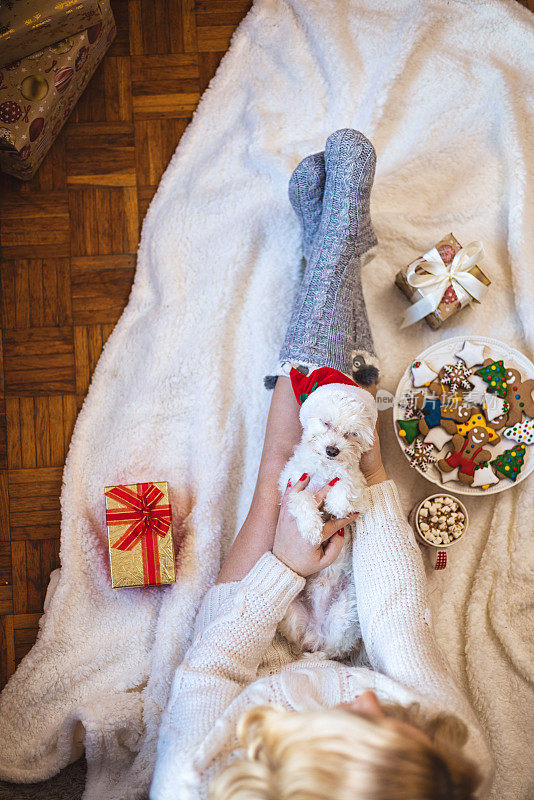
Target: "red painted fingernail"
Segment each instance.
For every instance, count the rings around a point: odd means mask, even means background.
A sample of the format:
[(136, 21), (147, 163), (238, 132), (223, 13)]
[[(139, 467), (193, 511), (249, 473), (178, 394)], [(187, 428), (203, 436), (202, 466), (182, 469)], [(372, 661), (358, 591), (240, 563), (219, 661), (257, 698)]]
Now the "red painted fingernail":
[(291, 485), (291, 480), (289, 479), (287, 483), (286, 489), (287, 487), (288, 489)]
[(339, 535), (342, 537), (346, 536), (345, 535), (345, 532), (344, 527), (338, 531)]
[(304, 481), (308, 476), (308, 474), (307, 473), (303, 473), (299, 480), (302, 481)]
[(334, 484), (340, 480), (340, 478), (338, 477), (336, 477), (330, 481), (329, 484), (331, 486), (336, 485)]

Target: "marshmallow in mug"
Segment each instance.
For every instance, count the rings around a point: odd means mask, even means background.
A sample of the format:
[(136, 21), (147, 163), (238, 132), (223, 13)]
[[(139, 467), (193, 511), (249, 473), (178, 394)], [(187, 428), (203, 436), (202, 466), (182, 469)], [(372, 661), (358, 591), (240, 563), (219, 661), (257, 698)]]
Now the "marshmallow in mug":
[(466, 519), (462, 507), (459, 502), (449, 495), (438, 495), (423, 502), (417, 513), (417, 526), (424, 539), (430, 544), (437, 545), (454, 543), (464, 532), (466, 527)]

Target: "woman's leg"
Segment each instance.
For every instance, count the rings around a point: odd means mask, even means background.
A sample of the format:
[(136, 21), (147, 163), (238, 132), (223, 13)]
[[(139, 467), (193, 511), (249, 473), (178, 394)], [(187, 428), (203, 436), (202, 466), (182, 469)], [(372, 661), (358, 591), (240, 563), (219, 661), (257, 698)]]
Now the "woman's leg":
[(265, 383), (273, 392), (256, 486), (249, 513), (231, 548), (218, 577), (218, 583), (239, 580), (245, 576), (261, 555), (272, 547), (279, 511), (278, 478), (301, 436), (299, 408), (288, 377), (284, 375), (282, 364), (288, 362), (314, 366), (331, 366), (351, 376), (354, 351), (363, 353), (364, 364), (358, 368), (372, 392), (379, 372), (373, 365), (373, 345), (361, 289), (360, 256), (376, 243), (369, 212), (369, 198), (375, 167), (374, 149), (365, 137), (355, 131), (343, 130), (330, 135), (323, 154), (316, 154), (305, 159), (294, 172), (290, 182), (290, 199), (302, 225), (304, 249), (308, 262), (281, 351), (279, 376), (267, 376)]
[[(377, 243), (371, 221), (369, 206), (376, 159), (373, 145), (359, 132), (345, 129), (336, 132), (328, 138), (324, 152), (309, 156), (300, 163), (290, 179), (289, 196), (302, 227), (304, 252), (307, 263), (279, 358), (278, 375), (288, 373), (283, 364), (297, 363), (310, 366), (330, 366), (354, 378), (361, 386), (375, 383), (378, 376), (377, 364), (361, 286), (361, 256)], [(273, 388), (277, 375), (265, 377), (266, 388)]]

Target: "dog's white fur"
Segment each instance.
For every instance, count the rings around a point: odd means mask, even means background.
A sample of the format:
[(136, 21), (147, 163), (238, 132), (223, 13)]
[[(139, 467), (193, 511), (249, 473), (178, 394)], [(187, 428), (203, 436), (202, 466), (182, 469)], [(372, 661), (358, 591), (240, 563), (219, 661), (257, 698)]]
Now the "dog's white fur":
[[(288, 494), (288, 507), (303, 538), (313, 544), (320, 544), (325, 519), (318, 507), (313, 493), (336, 477), (340, 479), (329, 489), (322, 508), (333, 517), (342, 518), (356, 511), (363, 513), (366, 509), (364, 488), (366, 484), (360, 469), (360, 457), (372, 445), (377, 416), (376, 404), (370, 393), (362, 389), (342, 384), (326, 384), (313, 391), (301, 405), (300, 418), (303, 428), (302, 437), (280, 475), (279, 488), (283, 495), (290, 479), (293, 487), (304, 472), (310, 476), (310, 481), (303, 491)], [(327, 657), (339, 658), (348, 655), (361, 635), (357, 614), (351, 556), (352, 529), (346, 525), (344, 544), (335, 563), (307, 579), (305, 589), (290, 605), (279, 627), (284, 636), (305, 651), (321, 651)], [(326, 447), (338, 449), (337, 455), (328, 455)]]

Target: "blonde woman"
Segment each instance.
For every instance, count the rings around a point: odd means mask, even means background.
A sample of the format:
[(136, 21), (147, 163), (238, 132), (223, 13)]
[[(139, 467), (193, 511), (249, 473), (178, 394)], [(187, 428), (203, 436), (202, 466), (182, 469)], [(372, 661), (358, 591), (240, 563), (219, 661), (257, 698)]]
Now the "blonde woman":
[[(345, 129), (330, 135), (324, 152), (308, 157), (295, 169), (290, 182), (290, 200), (302, 224), (306, 267), (275, 376), (267, 376), (266, 386), (274, 388), (256, 487), (249, 514), (232, 546), (215, 585), (207, 593), (196, 618), (192, 643), (175, 675), (169, 702), (162, 718), (151, 800), (429, 800), (467, 800), (487, 797), (493, 768), (484, 735), (434, 638), (422, 559), (411, 528), (405, 520), (395, 485), (382, 465), (378, 435), (371, 451), (361, 460), (371, 507), (363, 516), (325, 522), (323, 544), (315, 548), (303, 541), (287, 508), (288, 493), (303, 491), (310, 479), (305, 475), (279, 499), (276, 481), (300, 436), (299, 408), (286, 373), (286, 365), (293, 362), (305, 373), (317, 366), (331, 366), (373, 390), (377, 372), (360, 280), (360, 258), (376, 241), (368, 212), (376, 156), (372, 145), (358, 132)], [(306, 578), (334, 562), (348, 524), (353, 524), (353, 563), (362, 640), (355, 643), (354, 654), (348, 662), (328, 660), (317, 654), (296, 652), (276, 630), (289, 605), (304, 587)], [(319, 508), (331, 486), (327, 485), (314, 494)]]

